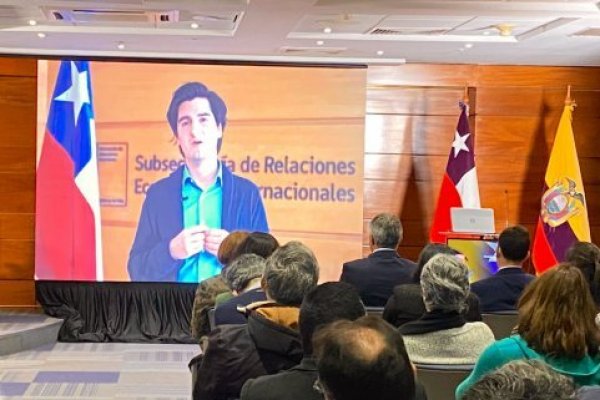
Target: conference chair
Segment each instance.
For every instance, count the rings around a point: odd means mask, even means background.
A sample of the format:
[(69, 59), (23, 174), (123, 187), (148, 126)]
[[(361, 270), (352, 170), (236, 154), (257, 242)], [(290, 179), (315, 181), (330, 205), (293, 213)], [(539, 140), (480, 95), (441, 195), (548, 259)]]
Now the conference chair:
[(488, 325), (494, 334), (496, 341), (510, 336), (513, 330), (517, 326), (518, 315), (517, 311), (510, 310), (508, 311), (501, 311), (493, 313), (482, 313), (482, 321)]
[(212, 331), (216, 328), (215, 317), (215, 308), (213, 307), (208, 310), (208, 318), (210, 331)]
[(445, 400), (454, 399), (456, 387), (470, 374), (474, 367), (474, 364), (455, 365), (419, 364), (415, 364), (416, 369), (417, 379), (425, 388), (428, 400)]
[(365, 307), (366, 313), (369, 315), (373, 315), (377, 316), (382, 317), (384, 309), (384, 307)]

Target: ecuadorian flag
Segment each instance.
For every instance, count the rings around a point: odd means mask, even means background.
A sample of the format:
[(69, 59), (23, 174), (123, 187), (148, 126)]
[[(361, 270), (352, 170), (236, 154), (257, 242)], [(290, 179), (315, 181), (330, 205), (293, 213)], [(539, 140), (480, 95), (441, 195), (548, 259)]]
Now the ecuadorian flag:
[(574, 138), (572, 127), (572, 119), (573, 105), (565, 105), (560, 121), (548, 165), (545, 177), (544, 193), (542, 197), (540, 214), (536, 230), (533, 246), (532, 258), (537, 274), (541, 273), (564, 260), (567, 249), (576, 241), (590, 241), (590, 230), (585, 196)]

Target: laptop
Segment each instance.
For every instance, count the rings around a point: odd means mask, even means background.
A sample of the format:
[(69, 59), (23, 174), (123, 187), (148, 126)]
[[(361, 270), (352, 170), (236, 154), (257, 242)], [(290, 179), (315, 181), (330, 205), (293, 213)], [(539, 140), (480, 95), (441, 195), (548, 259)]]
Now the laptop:
[(451, 210), (451, 223), (453, 232), (468, 233), (494, 233), (495, 229), (494, 210), (490, 208), (459, 208), (453, 207)]

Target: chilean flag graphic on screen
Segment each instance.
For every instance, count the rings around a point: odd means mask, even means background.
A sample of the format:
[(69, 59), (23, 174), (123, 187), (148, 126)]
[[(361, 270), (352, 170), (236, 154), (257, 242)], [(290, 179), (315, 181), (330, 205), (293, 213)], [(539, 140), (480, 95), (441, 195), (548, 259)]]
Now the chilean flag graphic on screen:
[(95, 131), (89, 63), (85, 61), (62, 61), (49, 107), (46, 129), (36, 176), (36, 278), (51, 280), (103, 280), (99, 193)]

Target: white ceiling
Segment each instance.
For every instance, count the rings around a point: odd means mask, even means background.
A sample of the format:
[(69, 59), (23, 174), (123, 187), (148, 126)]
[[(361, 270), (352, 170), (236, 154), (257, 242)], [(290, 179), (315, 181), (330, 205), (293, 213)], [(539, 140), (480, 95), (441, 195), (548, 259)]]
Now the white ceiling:
[(100, 0), (92, 1), (70, 0), (0, 0), (0, 54), (78, 55), (293, 62), (393, 64), (405, 62), (600, 66), (600, 0), (440, 0), (436, 1), (410, 0), (177, 0)]

